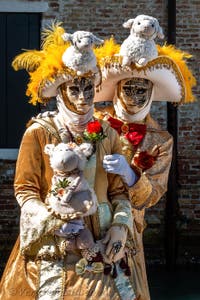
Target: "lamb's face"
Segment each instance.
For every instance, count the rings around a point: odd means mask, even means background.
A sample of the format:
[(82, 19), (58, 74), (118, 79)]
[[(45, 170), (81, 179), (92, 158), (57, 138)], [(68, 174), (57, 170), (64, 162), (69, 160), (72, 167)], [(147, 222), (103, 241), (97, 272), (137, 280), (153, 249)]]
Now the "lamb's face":
[(73, 34), (73, 45), (78, 49), (81, 51), (86, 51), (92, 48), (93, 42), (93, 38), (91, 34), (92, 33), (80, 31), (78, 31)]
[(58, 171), (62, 171), (69, 172), (77, 168), (79, 163), (79, 158), (75, 151), (72, 149), (71, 149), (64, 144), (58, 144), (55, 148), (50, 158), (50, 162), (53, 169)]
[(155, 18), (144, 16), (146, 17), (141, 17), (141, 16), (135, 18), (133, 25), (131, 29), (131, 33), (134, 33), (138, 35), (147, 39), (151, 38), (152, 39), (156, 37), (159, 25), (157, 24), (158, 22)]

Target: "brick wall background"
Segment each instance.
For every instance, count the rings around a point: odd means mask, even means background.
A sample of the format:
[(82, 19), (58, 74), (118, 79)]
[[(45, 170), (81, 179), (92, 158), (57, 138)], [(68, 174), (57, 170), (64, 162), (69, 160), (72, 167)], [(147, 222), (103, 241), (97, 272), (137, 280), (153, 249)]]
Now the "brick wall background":
[[(199, 163), (200, 159), (200, 104), (199, 100), (200, 88), (199, 82), (200, 60), (200, 44), (199, 40), (200, 28), (199, 24), (200, 16), (200, 1), (196, 0), (187, 1), (181, 0), (177, 2), (177, 30), (176, 45), (183, 50), (190, 52), (194, 56), (189, 63), (197, 79), (197, 86), (194, 91), (198, 102), (193, 104), (182, 106), (178, 109), (178, 176), (179, 218), (177, 223), (179, 248), (178, 249), (178, 262), (183, 263), (195, 263), (200, 260), (198, 256), (200, 236), (200, 167)], [(95, 1), (77, 0), (53, 0), (45, 1), (41, 0), (40, 2), (48, 2), (49, 6), (49, 10), (43, 14), (42, 22), (42, 26), (45, 26), (55, 19), (62, 21), (66, 31), (73, 32), (79, 29), (91, 31), (103, 39), (113, 34), (119, 43), (128, 36), (129, 32), (121, 26), (124, 21), (134, 17), (139, 14), (148, 14), (157, 17), (164, 30), (165, 36), (167, 36), (167, 1), (154, 0), (148, 1), (142, 0), (138, 1), (100, 0)], [(0, 161), (0, 251), (5, 254), (0, 256), (2, 269), (18, 233), (19, 209), (13, 197), (13, 188), (12, 188), (15, 164), (15, 161)], [(147, 260), (150, 263), (164, 263), (164, 227), (165, 197), (163, 197), (157, 205), (146, 212), (146, 219), (148, 226), (145, 232), (145, 244)], [(166, 103), (155, 103), (152, 108), (152, 116), (166, 129)], [(35, 2), (30, 0), (25, 2)]]

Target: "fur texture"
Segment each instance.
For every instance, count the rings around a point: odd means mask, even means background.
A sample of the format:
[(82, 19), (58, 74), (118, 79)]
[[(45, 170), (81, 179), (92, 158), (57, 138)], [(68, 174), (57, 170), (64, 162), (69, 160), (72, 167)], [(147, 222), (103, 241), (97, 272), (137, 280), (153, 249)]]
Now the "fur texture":
[(86, 228), (82, 217), (84, 217), (95, 213), (97, 208), (97, 200), (95, 192), (89, 185), (82, 172), (85, 166), (87, 158), (92, 154), (93, 146), (88, 143), (83, 143), (79, 146), (73, 143), (61, 143), (56, 146), (52, 144), (47, 144), (45, 147), (45, 153), (49, 155), (51, 167), (53, 168), (54, 174), (52, 178), (52, 184), (51, 191), (46, 199), (46, 203), (50, 210), (56, 215), (62, 218), (66, 222), (62, 227), (62, 229), (58, 230), (56, 234), (60, 237), (60, 243), (65, 245), (65, 250), (80, 249), (86, 249), (94, 246), (93, 238), (88, 228)]
[(122, 66), (129, 65), (132, 63), (134, 63), (139, 67), (146, 65), (149, 61), (157, 57), (158, 55), (157, 49), (154, 40), (157, 37), (161, 39), (164, 38), (163, 32), (161, 28), (157, 19), (150, 16), (144, 15), (139, 15), (134, 19), (130, 19), (122, 25), (124, 28), (130, 28), (130, 34), (128, 38), (122, 43), (119, 54), (123, 57)]
[(70, 41), (72, 45), (65, 51), (62, 57), (63, 63), (68, 67), (72, 69), (77, 72), (77, 75), (82, 75), (91, 71), (95, 73), (98, 71), (97, 66), (96, 58), (92, 48), (93, 45), (100, 45), (104, 42), (103, 41), (90, 32), (84, 31), (77, 31), (73, 34), (65, 33), (62, 36), (65, 42), (66, 41)]
[(88, 143), (84, 143), (79, 146), (73, 143), (61, 143), (56, 146), (49, 144), (45, 146), (45, 153), (50, 155), (50, 162), (52, 169), (53, 167), (54, 174), (52, 178), (52, 183), (50, 196), (47, 198), (48, 204), (52, 209), (54, 213), (60, 215), (64, 219), (73, 219), (77, 217), (84, 217), (94, 213), (96, 209), (97, 200), (94, 191), (90, 187), (82, 172), (85, 166), (86, 162), (86, 158), (91, 154), (92, 150), (92, 145)]

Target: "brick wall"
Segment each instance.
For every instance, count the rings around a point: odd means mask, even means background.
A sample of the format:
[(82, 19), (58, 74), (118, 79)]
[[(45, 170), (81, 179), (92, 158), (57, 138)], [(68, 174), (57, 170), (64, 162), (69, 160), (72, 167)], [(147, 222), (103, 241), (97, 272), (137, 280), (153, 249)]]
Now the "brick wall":
[(13, 189), (13, 183), (15, 168), (15, 161), (9, 160), (0, 160), (0, 254), (1, 252), (0, 259), (0, 274), (3, 269), (8, 258), (10, 252), (18, 234), (19, 230), (19, 217), (20, 213), (19, 208), (16, 201), (15, 201)]
[[(196, 262), (198, 258), (197, 251), (197, 245), (200, 234), (199, 224), (200, 218), (200, 169), (199, 165), (200, 151), (200, 124), (199, 120), (200, 102), (183, 106), (178, 109), (178, 193), (180, 209), (178, 223), (177, 222), (179, 241), (179, 261), (183, 262), (187, 261)], [(62, 21), (67, 32), (72, 32), (78, 30), (89, 30), (96, 33), (99, 37), (106, 38), (113, 34), (119, 43), (130, 33), (121, 26), (125, 20), (132, 18), (139, 14), (148, 14), (158, 18), (166, 36), (167, 36), (167, 1), (151, 0), (153, 1), (139, 1), (99, 0), (95, 1), (71, 0), (66, 1), (62, 0), (48, 0), (49, 10), (43, 14), (42, 26), (45, 26), (55, 19)], [(200, 46), (199, 37), (200, 29), (198, 19), (199, 21), (200, 2), (196, 0), (187, 1), (186, 0), (177, 1), (177, 46), (193, 55), (190, 65), (194, 72), (198, 81), (198, 85), (195, 89), (195, 94), (198, 101), (200, 92), (198, 75), (200, 70)], [(0, 247), (8, 252), (11, 248), (18, 232), (18, 221), (19, 217), (18, 208), (14, 201), (12, 186), (15, 162), (9, 161), (1, 161), (0, 184), (0, 209), (0, 240), (3, 241)], [(146, 219), (148, 224), (148, 228), (145, 232), (145, 241), (147, 256), (149, 262), (164, 262), (164, 245), (163, 241), (164, 225), (165, 197), (163, 197), (157, 205), (146, 212)], [(166, 118), (166, 103), (155, 103), (152, 108), (152, 114), (165, 129), (167, 123)], [(5, 257), (1, 259), (5, 262)]]
[(200, 83), (199, 79), (200, 63), (200, 45), (199, 41), (200, 27), (197, 21), (200, 16), (200, 2), (194, 0), (189, 2), (185, 1), (177, 1), (177, 46), (190, 53), (194, 56), (191, 60), (190, 65), (196, 75), (197, 81), (197, 86), (194, 91), (197, 101), (195, 104), (187, 105), (180, 107), (179, 112), (179, 121), (178, 125), (179, 130), (178, 141), (178, 173), (179, 193), (180, 215), (179, 229), (180, 245), (180, 257), (194, 263), (199, 260), (199, 255), (200, 215), (200, 142)]

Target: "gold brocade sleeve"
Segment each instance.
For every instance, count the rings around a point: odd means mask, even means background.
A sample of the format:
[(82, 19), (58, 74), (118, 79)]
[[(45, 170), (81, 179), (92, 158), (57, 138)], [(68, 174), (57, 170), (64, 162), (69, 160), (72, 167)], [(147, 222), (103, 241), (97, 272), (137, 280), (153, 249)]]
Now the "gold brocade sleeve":
[(36, 199), (40, 200), (44, 202), (51, 182), (52, 171), (49, 164), (49, 160), (48, 156), (44, 152), (44, 148), (46, 144), (51, 143), (58, 143), (52, 137), (51, 133), (49, 132), (39, 124), (35, 123), (26, 129), (22, 139), (19, 151), (16, 167), (16, 172), (14, 184), (16, 198), (20, 206), (30, 199)]
[(168, 176), (171, 163), (172, 155), (173, 140), (171, 136), (167, 134), (168, 138), (165, 142), (161, 144), (159, 154), (153, 166), (149, 169), (142, 173), (138, 181), (133, 186), (128, 188), (130, 200), (134, 208), (141, 209), (145, 207), (149, 207), (155, 205), (167, 190)]

